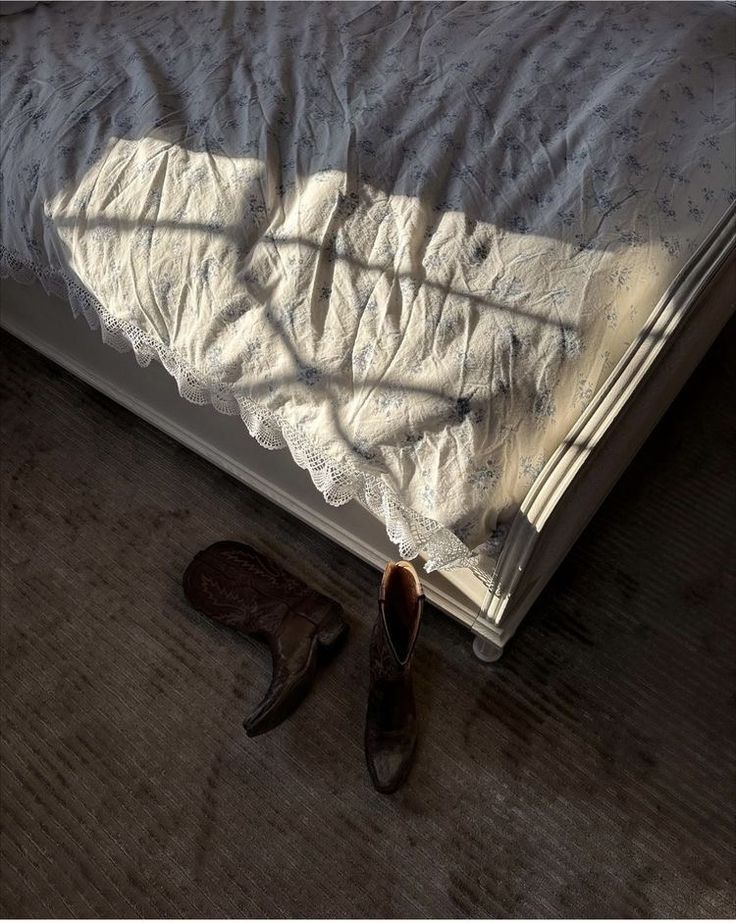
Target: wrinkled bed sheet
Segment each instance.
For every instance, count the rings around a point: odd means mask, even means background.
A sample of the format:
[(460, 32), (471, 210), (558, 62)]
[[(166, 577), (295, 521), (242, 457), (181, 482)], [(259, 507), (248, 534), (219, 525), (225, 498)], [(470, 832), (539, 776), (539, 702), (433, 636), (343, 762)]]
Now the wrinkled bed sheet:
[(652, 308), (734, 199), (734, 9), (726, 4), (694, 3), (272, 3), (54, 3), (2, 19), (2, 250), (4, 272), (34, 276), (64, 292), (116, 344), (131, 342), (141, 362), (160, 357), (187, 396), (239, 414), (262, 445), (288, 446), (332, 504), (357, 498), (383, 518), (405, 557), (423, 549), (431, 567), (474, 564), (478, 547), (498, 539), (535, 477), (641, 328)]

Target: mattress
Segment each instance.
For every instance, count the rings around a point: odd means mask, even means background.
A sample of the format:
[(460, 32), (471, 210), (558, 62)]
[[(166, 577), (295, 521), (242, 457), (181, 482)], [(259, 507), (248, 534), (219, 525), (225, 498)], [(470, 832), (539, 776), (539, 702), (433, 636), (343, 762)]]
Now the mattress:
[(62, 292), (114, 346), (134, 349), (141, 364), (158, 358), (176, 378), (183, 396), (241, 416), (250, 434), (269, 449), (287, 447), (331, 504), (357, 500), (382, 519), (405, 558), (423, 553), (429, 570), (465, 565), (477, 571), (480, 556), (497, 548), (534, 480), (641, 330), (653, 307), (735, 201), (733, 7), (727, 3), (358, 3), (56, 3), (2, 19), (1, 270)]

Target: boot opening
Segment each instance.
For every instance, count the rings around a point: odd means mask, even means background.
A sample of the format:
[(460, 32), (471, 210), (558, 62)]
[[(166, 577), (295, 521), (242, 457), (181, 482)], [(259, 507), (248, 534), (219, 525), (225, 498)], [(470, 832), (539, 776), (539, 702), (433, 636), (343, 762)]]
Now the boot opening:
[(405, 662), (410, 654), (418, 628), (417, 608), (418, 596), (421, 592), (421, 587), (412, 567), (399, 564), (389, 564), (386, 569), (383, 585), (384, 610), (387, 629), (395, 652), (400, 662)]

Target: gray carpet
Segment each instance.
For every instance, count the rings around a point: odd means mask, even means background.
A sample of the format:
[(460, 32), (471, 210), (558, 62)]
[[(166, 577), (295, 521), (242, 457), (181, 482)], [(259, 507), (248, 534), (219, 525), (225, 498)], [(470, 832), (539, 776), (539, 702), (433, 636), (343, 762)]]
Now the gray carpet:
[[(728, 916), (736, 911), (734, 809), (734, 586), (736, 325), (731, 324), (560, 569), (498, 666), (483, 666), (471, 656), (469, 638), (457, 625), (430, 609), (417, 655), (416, 680), (423, 739), (410, 783), (394, 798), (371, 790), (361, 754), (369, 627), (374, 616), (378, 574), (13, 340), (2, 337), (2, 867), (0, 912), (10, 916), (409, 916)], [(194, 551), (224, 536), (250, 541), (341, 602), (354, 629), (347, 646), (294, 717), (270, 735), (248, 741), (240, 725), (267, 682), (267, 653), (189, 611), (180, 589), (179, 577)]]

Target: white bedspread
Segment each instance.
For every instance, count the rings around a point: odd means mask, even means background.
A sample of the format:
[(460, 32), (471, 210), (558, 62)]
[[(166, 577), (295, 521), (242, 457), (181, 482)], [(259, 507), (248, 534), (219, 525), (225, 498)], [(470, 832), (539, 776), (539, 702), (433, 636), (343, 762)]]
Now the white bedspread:
[(474, 550), (514, 514), (535, 476), (637, 333), (660, 295), (734, 199), (734, 10), (726, 4), (694, 3), (300, 3), (48, 3), (2, 20), (2, 235), (4, 271), (37, 276), (65, 291), (114, 341), (131, 340), (142, 362), (158, 354), (188, 396), (240, 414), (263, 445), (288, 446), (332, 504), (356, 498), (381, 515), (407, 558), (423, 549), (432, 567), (474, 563)]

